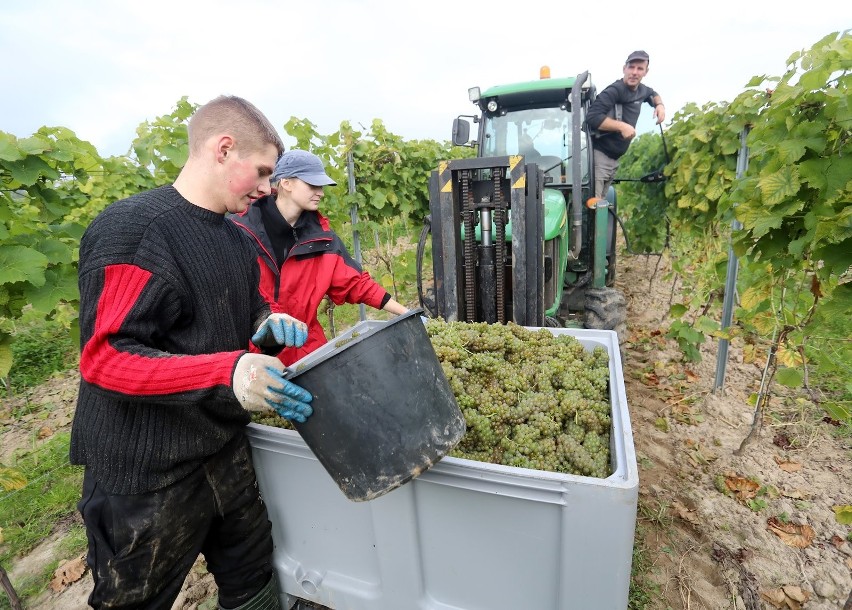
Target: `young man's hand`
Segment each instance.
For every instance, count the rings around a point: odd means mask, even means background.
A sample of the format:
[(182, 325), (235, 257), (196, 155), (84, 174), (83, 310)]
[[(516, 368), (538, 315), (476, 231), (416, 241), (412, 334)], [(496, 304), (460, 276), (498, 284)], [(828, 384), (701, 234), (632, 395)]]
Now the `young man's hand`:
[(285, 369), (281, 361), (274, 357), (255, 353), (246, 353), (237, 361), (232, 380), (232, 389), (237, 399), (244, 408), (250, 411), (262, 412), (272, 408), (283, 418), (303, 424), (314, 411), (309, 404), (313, 397), (308, 391), (284, 378)]
[(634, 138), (636, 134), (635, 128), (627, 123), (623, 122), (619, 126), (619, 131), (622, 137), (626, 140), (630, 140)]
[(273, 313), (261, 323), (251, 340), (257, 347), (271, 347), (275, 346), (300, 347), (307, 341), (307, 325), (303, 322), (283, 313)]

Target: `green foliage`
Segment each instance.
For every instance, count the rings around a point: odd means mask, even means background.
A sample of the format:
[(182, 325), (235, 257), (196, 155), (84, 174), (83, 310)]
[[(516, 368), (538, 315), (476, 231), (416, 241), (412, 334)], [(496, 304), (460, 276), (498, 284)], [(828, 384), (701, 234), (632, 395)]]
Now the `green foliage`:
[(16, 391), (42, 383), (55, 372), (68, 369), (75, 364), (78, 353), (77, 344), (61, 323), (54, 321), (38, 321), (27, 325), (15, 333), (11, 347), (13, 364), (9, 373), (10, 385)]
[[(367, 132), (355, 130), (348, 121), (341, 123), (339, 130), (326, 136), (318, 134), (313, 123), (293, 117), (284, 126), (285, 132), (297, 140), (294, 148), (310, 150), (322, 158), (326, 164), (330, 176), (338, 183), (337, 187), (327, 188), (320, 209), (336, 227), (349, 221), (353, 210), (357, 212), (359, 224), (355, 227), (363, 233), (380, 229), (383, 222), (399, 218), (419, 222), (429, 213), (428, 181), (431, 171), (435, 170), (441, 160), (471, 156), (471, 149), (451, 147), (448, 143), (440, 143), (429, 140), (406, 140), (389, 132), (380, 119), (374, 120)], [(352, 157), (355, 193), (348, 193), (348, 173), (347, 166), (350, 153)]]
[(60, 321), (72, 336), (76, 335), (76, 309), (79, 300), (76, 266), (80, 239), (88, 223), (108, 204), (137, 192), (173, 181), (186, 158), (187, 150), (186, 123), (194, 107), (183, 98), (172, 113), (140, 126), (132, 147), (136, 157), (102, 158), (91, 144), (78, 139), (72, 131), (62, 127), (43, 127), (29, 138), (20, 138), (0, 131), (0, 377), (7, 377), (12, 366), (13, 354), (11, 336), (26, 306), (46, 320)]
[(616, 184), (618, 213), (624, 224), (630, 250), (634, 253), (645, 253), (658, 252), (667, 246), (668, 208), (664, 183), (638, 183), (633, 181), (665, 167), (666, 161), (662, 135), (653, 133), (647, 133), (638, 137), (630, 146), (627, 152), (620, 160), (617, 178), (631, 180)]
[(670, 326), (666, 336), (676, 340), (687, 360), (696, 362), (701, 360), (701, 355), (698, 347), (704, 342), (705, 338), (704, 334), (693, 328), (689, 323), (682, 320), (675, 320)]
[(4, 535), (5, 543), (0, 550), (0, 564), (7, 564), (11, 558), (29, 551), (50, 535), (55, 526), (74, 512), (82, 484), (82, 468), (69, 465), (68, 460), (70, 434), (61, 432), (22, 457), (12, 466), (22, 473), (27, 482), (26, 486), (20, 489), (0, 493), (0, 526)]
[(92, 145), (80, 140), (69, 129), (58, 127), (43, 127), (29, 138), (20, 139), (0, 131), (0, 253), (0, 377), (6, 377), (11, 366), (11, 344), (9, 338), (14, 328), (14, 321), (20, 317), (25, 307), (30, 307), (46, 318), (54, 317), (62, 303), (76, 304), (78, 297), (75, 265), (79, 240), (85, 225), (66, 218), (80, 200), (79, 185), (89, 180), (92, 172), (100, 169), (102, 161)]
[[(729, 244), (739, 258), (737, 325), (760, 341), (773, 343), (779, 382), (792, 387), (802, 386), (805, 366), (812, 363), (827, 381), (849, 379), (847, 338), (851, 335), (847, 314), (852, 308), (849, 286), (852, 249), (852, 111), (850, 89), (852, 82), (852, 36), (847, 32), (829, 34), (808, 50), (792, 53), (781, 77), (754, 76), (746, 90), (729, 103), (690, 104), (677, 113), (665, 139), (672, 158), (666, 169), (665, 197), (673, 204), (664, 208), (640, 195), (618, 203), (627, 216), (647, 223), (665, 209), (671, 223), (673, 271), (684, 283), (682, 292), (690, 297), (683, 304), (690, 312), (700, 308), (710, 316), (717, 315), (727, 264)], [(685, 329), (688, 324), (696, 333), (724, 336), (707, 319), (696, 316), (690, 324), (683, 316), (670, 327), (668, 335), (678, 340), (688, 359), (694, 359), (697, 336)], [(652, 148), (636, 140), (624, 169), (633, 174), (642, 156), (652, 155)], [(652, 230), (633, 235), (639, 248), (656, 247)], [(852, 387), (839, 387), (840, 401), (830, 403), (844, 413)], [(749, 158), (740, 160), (738, 175), (738, 153), (746, 143)]]
[(186, 95), (179, 100), (172, 114), (158, 117), (152, 122), (145, 122), (136, 129), (137, 136), (132, 145), (132, 149), (139, 166), (149, 170), (153, 181), (152, 187), (173, 182), (186, 162), (189, 153), (188, 138), (188, 121), (199, 105), (188, 103)]
[(646, 550), (645, 537), (645, 532), (647, 528), (641, 525), (637, 525), (634, 540), (631, 568), (631, 576), (627, 610), (644, 610), (650, 607), (653, 602), (659, 595), (659, 586), (654, 583), (652, 577), (654, 567)]

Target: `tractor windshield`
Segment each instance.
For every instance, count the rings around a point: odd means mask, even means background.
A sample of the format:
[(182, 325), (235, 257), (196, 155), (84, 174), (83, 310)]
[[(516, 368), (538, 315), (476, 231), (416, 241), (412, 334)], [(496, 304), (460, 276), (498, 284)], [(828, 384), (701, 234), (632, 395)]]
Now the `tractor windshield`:
[[(524, 155), (528, 163), (537, 163), (542, 169), (547, 170), (546, 176), (552, 178), (550, 185), (569, 185), (572, 181), (571, 171), (572, 137), (572, 113), (557, 107), (543, 107), (518, 110), (510, 110), (492, 115), (486, 114), (483, 119), (483, 138), (481, 156)], [(587, 145), (585, 132), (581, 132), (581, 165), (583, 182), (588, 181), (588, 156), (586, 152)]]

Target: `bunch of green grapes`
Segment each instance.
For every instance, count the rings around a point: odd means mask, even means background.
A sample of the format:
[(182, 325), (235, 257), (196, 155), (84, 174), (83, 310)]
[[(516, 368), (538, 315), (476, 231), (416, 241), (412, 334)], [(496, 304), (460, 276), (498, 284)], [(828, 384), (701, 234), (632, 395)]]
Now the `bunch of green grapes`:
[(453, 393), (466, 420), (467, 433), (450, 454), (457, 457), (498, 464), (603, 478), (610, 474), (610, 446), (611, 410), (609, 392), (609, 355), (602, 346), (587, 351), (575, 337), (554, 334), (544, 328), (535, 330), (510, 323), (505, 325), (480, 323), (449, 322), (433, 319), (426, 322), (426, 329)]

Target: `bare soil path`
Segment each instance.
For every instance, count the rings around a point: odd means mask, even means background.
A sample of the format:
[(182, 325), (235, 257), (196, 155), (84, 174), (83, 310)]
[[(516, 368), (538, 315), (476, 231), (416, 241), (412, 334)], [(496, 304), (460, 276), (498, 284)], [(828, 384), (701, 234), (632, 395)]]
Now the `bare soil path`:
[(774, 397), (760, 427), (760, 435), (737, 454), (753, 423), (754, 409), (747, 400), (759, 385), (765, 355), (734, 342), (730, 350), (723, 393), (712, 395), (718, 346), (715, 341), (702, 345), (702, 362), (683, 364), (675, 344), (664, 337), (670, 303), (677, 302), (678, 290), (672, 279), (664, 279), (665, 261), (656, 272), (657, 258), (629, 257), (621, 264), (619, 285), (629, 302), (628, 341), (622, 347), (627, 393), (640, 472), (639, 532), (654, 567), (652, 572), (663, 599), (655, 608), (684, 610), (841, 609), (852, 591), (852, 545), (847, 538), (852, 528), (838, 524), (832, 506), (852, 504), (852, 439), (840, 437), (821, 411), (795, 393)]

